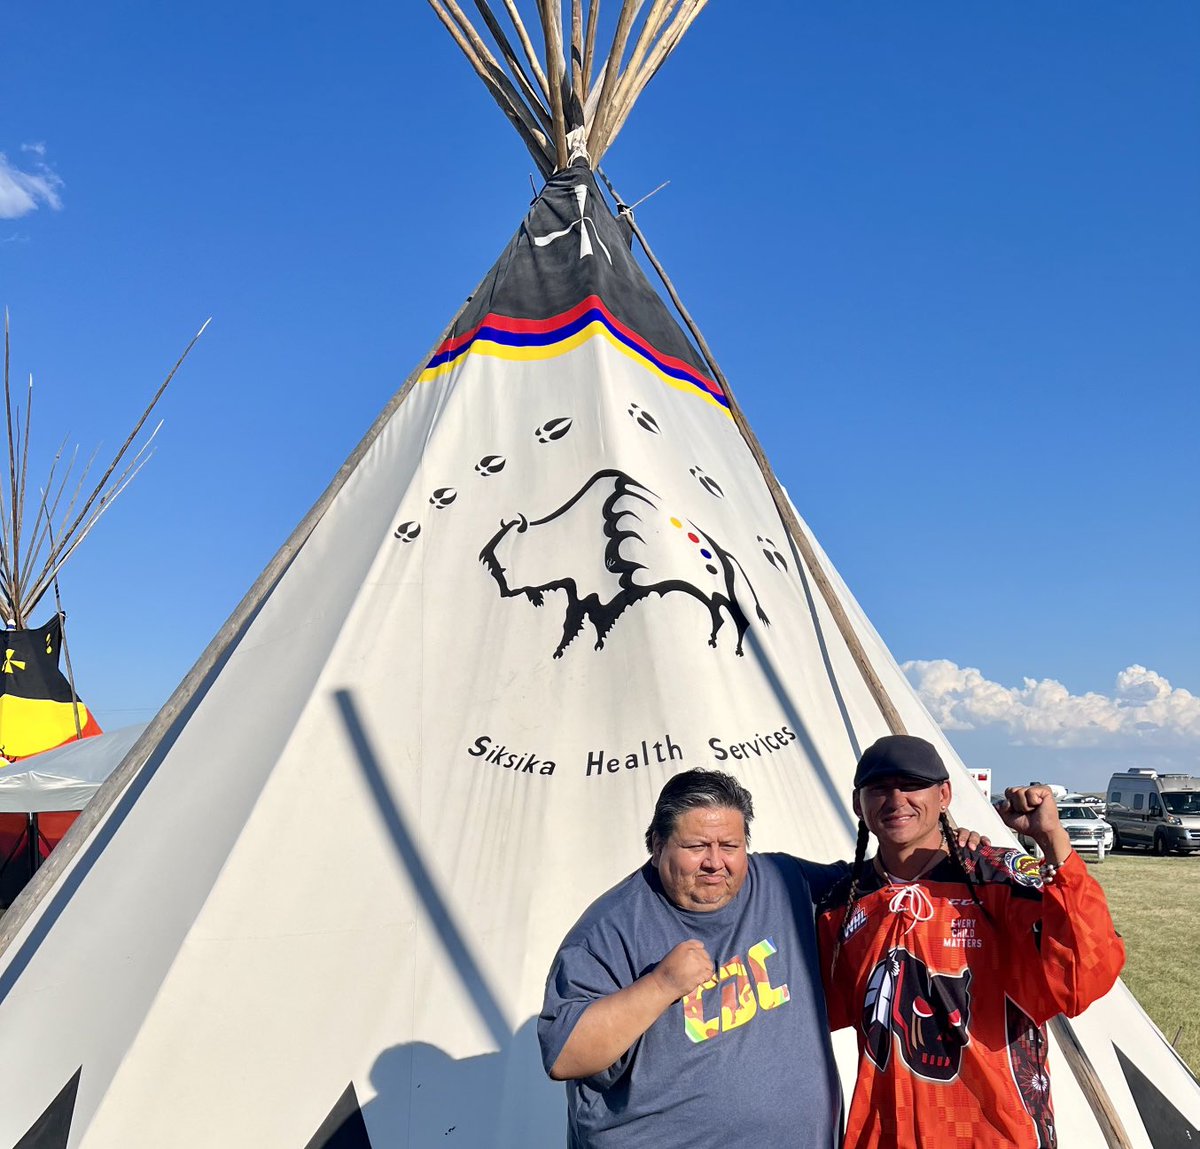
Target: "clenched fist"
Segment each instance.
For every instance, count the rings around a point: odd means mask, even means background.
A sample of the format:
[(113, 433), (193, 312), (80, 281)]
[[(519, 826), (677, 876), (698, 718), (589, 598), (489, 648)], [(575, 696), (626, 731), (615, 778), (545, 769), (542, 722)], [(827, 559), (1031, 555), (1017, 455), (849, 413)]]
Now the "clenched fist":
[(1017, 833), (1032, 837), (1041, 849), (1047, 860), (1057, 865), (1061, 864), (1071, 852), (1070, 840), (1060, 820), (1054, 796), (1049, 786), (1037, 784), (1031, 786), (1008, 788), (1005, 793), (1006, 799), (998, 811), (1006, 824)]
[(1024, 787), (1013, 787), (1005, 790), (1006, 801), (999, 811), (1004, 822), (1017, 833), (1037, 836), (1049, 833), (1060, 825), (1060, 821), (1054, 796), (1048, 785), (1031, 785)]
[(715, 975), (715, 964), (700, 940), (691, 939), (676, 946), (666, 955), (655, 969), (655, 974), (672, 993), (675, 999), (682, 998)]

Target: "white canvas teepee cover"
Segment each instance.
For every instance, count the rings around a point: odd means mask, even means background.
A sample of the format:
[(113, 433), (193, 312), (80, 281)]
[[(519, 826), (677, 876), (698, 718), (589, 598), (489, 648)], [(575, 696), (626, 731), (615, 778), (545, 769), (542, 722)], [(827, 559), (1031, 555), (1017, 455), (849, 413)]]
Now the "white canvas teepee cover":
[[(257, 1146), (338, 1149), (561, 1145), (565, 1130), (563, 1088), (544, 1079), (533, 1033), (546, 971), (559, 940), (587, 902), (644, 861), (642, 835), (660, 786), (676, 770), (714, 763), (737, 774), (756, 796), (755, 846), (830, 860), (851, 851), (850, 779), (860, 748), (888, 730), (790, 543), (758, 468), (728, 414), (725, 398), (638, 269), (585, 166), (556, 174), (426, 370), (379, 432), (289, 565), (12, 940), (0, 963), (0, 1147)], [(1115, 1047), (1163, 1094), (1159, 1120), (1200, 1125), (1200, 1089), (1120, 987), (1076, 1027), (1136, 1146), (1169, 1144), (1144, 1132), (1146, 1087), (1127, 1085)], [(909, 731), (933, 740), (956, 771), (963, 769), (835, 574), (833, 582)], [(1064, 1147), (1104, 1144), (1073, 1077), (1054, 1056), (1056, 1106)], [(1003, 832), (963, 771), (954, 808), (959, 821)]]

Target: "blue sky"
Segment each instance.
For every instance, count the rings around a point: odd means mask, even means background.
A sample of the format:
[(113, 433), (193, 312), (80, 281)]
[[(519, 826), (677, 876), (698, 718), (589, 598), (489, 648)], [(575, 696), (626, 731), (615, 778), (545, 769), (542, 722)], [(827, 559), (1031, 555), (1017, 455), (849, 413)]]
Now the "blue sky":
[[(1200, 9), (1194, 3), (762, 3), (753, 7), (716, 0), (650, 88), (604, 165), (629, 201), (671, 180), (637, 215), (723, 365), (783, 482), (862, 605), (969, 758), (1010, 782), (1029, 774), (1098, 789), (1114, 764), (1200, 768), (1200, 473), (1195, 442), (1200, 416)], [(9, 5), (0, 42), (0, 301), (11, 309), (14, 377), (35, 374), (35, 445), (47, 462), (60, 439), (114, 449), (187, 340), (210, 314), (214, 322), (167, 395), (156, 457), (72, 561), (63, 582), (79, 689), (108, 728), (150, 718), (513, 233), (531, 197), (528, 156), (425, 4), (346, 6), (86, 4)]]

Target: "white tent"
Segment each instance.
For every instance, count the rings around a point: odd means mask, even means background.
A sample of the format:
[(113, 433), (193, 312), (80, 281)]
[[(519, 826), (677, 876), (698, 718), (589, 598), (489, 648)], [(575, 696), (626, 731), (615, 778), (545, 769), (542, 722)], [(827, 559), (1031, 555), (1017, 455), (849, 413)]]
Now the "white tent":
[[(456, 6), (437, 4), (550, 178), (516, 234), (426, 362), (393, 401), (21, 901), (0, 924), (0, 1147), (255, 1146), (358, 1149), (449, 1144), (522, 1148), (563, 1142), (563, 1090), (543, 1077), (533, 1031), (549, 959), (584, 904), (645, 860), (640, 838), (661, 784), (678, 769), (715, 763), (740, 775), (756, 796), (755, 845), (828, 860), (851, 852), (850, 780), (860, 748), (897, 726), (935, 741), (961, 780), (953, 809), (961, 822), (1005, 833), (829, 562), (765, 472), (724, 385), (649, 285), (627, 247), (632, 218), (614, 219), (592, 172), (632, 101), (703, 3), (648, 5), (648, 32), (619, 30), (606, 80), (589, 86), (592, 35), (579, 30), (583, 78), (566, 77), (555, 5), (548, 5), (550, 81), (499, 46), (514, 79), (500, 84)], [(1058, 1036), (1051, 1061), (1062, 1146), (1166, 1147), (1200, 1122), (1200, 1088), (1121, 986)]]
[(0, 769), (0, 813), (35, 813), (82, 810), (104, 781), (127, 755), (148, 725), (141, 723), (73, 742)]

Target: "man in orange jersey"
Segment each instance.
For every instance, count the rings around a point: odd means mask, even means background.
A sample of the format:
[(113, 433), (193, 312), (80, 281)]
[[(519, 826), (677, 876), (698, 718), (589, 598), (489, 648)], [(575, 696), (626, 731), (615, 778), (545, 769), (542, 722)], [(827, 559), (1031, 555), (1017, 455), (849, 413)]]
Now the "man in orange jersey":
[[(1057, 1143), (1049, 1091), (1044, 1023), (1059, 1013), (1075, 1016), (1111, 988), (1124, 963), (1124, 948), (1116, 933), (1102, 891), (1071, 846), (1048, 786), (1010, 788), (1000, 814), (1012, 830), (1033, 837), (1046, 856), (1042, 866), (1016, 849), (958, 847), (945, 815), (952, 793), (946, 769), (932, 744), (909, 735), (882, 738), (863, 754), (855, 774), (853, 804), (861, 822), (853, 870), (819, 903), (819, 937), (831, 1028), (856, 1027), (859, 1054), (858, 1076), (848, 1118), (844, 1149), (1052, 1149)], [(879, 840), (878, 854), (864, 862), (869, 831)]]

